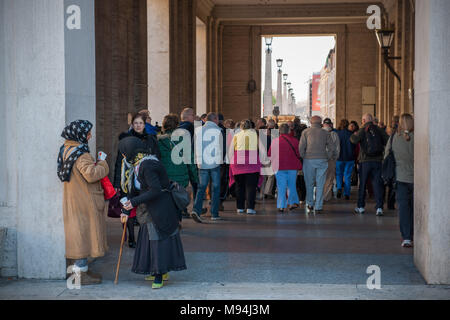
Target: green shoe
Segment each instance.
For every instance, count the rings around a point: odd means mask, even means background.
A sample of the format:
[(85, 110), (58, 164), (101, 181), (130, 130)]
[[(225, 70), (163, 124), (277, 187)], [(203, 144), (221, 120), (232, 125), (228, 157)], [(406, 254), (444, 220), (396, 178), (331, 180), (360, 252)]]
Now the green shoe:
[(164, 281), (160, 282), (162, 283), (157, 283), (153, 282), (152, 287), (152, 289), (159, 289), (163, 287), (163, 285)]
[[(147, 276), (146, 278), (145, 276), (145, 281), (153, 281), (155, 280), (155, 276)], [(167, 273), (163, 275), (163, 281), (169, 281), (169, 273)]]

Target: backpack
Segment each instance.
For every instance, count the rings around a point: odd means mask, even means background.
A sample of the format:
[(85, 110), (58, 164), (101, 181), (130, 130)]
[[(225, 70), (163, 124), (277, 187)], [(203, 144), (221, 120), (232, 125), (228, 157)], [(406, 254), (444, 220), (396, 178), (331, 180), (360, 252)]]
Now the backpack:
[(190, 195), (185, 188), (180, 185), (176, 182), (171, 180), (170, 185), (168, 190), (163, 190), (171, 193), (173, 199), (176, 206), (180, 211), (184, 211), (188, 206), (189, 205), (191, 200)]
[(369, 157), (373, 157), (382, 156), (384, 152), (384, 145), (383, 138), (377, 126), (373, 125), (369, 125), (365, 130), (363, 142), (361, 146), (365, 154)]

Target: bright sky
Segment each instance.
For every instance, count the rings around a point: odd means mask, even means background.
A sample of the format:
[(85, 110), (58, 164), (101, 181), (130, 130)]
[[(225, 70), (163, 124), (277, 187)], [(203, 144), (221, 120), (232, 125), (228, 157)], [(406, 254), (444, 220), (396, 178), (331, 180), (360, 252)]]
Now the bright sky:
[[(314, 72), (320, 72), (326, 62), (329, 51), (335, 47), (335, 40), (333, 36), (323, 36), (321, 37), (279, 37), (273, 38), (272, 47), (272, 69), (273, 90), (277, 91), (277, 72), (276, 59), (283, 59), (282, 72), (288, 74), (288, 82), (291, 82), (297, 102), (307, 100), (308, 90), (307, 82)], [(264, 88), (265, 62), (265, 51), (267, 47), (264, 38), (262, 38), (263, 47), (262, 60), (262, 88)]]

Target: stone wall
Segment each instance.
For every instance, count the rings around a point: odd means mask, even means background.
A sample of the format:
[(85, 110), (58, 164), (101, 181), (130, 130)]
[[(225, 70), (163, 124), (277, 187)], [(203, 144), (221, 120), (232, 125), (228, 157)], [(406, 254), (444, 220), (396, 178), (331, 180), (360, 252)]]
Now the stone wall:
[[(107, 161), (111, 168), (116, 160), (119, 134), (128, 128), (128, 119), (127, 114), (136, 112), (147, 107), (148, 86), (147, 63), (147, 13), (146, 0), (95, 0), (96, 58), (96, 86), (97, 140), (97, 148), (104, 151), (109, 155)], [(110, 176), (115, 172), (111, 169)]]

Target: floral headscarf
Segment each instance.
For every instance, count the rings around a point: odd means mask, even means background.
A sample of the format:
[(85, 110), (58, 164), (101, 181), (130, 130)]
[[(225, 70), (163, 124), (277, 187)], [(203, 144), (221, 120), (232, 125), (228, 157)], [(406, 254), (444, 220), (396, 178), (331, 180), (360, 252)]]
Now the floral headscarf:
[(58, 165), (57, 172), (59, 179), (63, 182), (69, 182), (73, 166), (78, 158), (84, 154), (90, 152), (88, 144), (88, 133), (93, 129), (93, 124), (86, 120), (78, 120), (69, 124), (63, 131), (61, 135), (64, 139), (80, 143), (79, 146), (68, 151), (65, 158), (64, 155), (65, 146), (63, 145), (60, 149), (58, 157)]

